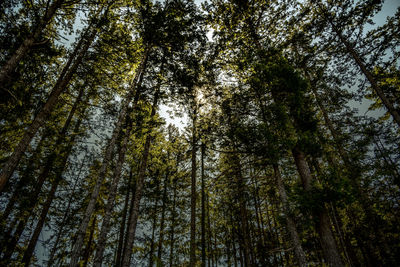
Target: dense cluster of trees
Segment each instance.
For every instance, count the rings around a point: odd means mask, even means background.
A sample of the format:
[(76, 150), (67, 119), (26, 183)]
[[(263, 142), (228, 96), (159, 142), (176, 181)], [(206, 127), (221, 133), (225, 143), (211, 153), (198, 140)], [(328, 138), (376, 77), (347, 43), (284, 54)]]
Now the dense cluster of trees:
[[(367, 266), (395, 266), (400, 264), (400, 8), (381, 25), (374, 25), (374, 18), (386, 3), (379, 1), (213, 0), (197, 5), (191, 0), (166, 0), (162, 2), (147, 0), (35, 0), (31, 1), (5, 0), (0, 2), (0, 249), (0, 266)], [(187, 118), (185, 127), (168, 126), (159, 111), (166, 106)], [(361, 114), (354, 106), (360, 100), (381, 115)]]

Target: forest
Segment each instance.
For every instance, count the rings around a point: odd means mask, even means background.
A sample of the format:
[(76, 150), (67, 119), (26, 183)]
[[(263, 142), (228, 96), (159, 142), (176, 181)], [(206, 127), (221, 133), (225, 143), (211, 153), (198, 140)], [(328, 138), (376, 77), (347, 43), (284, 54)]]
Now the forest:
[(139, 0), (1, 0), (0, 6), (0, 266), (150, 266), (171, 266), (240, 266), (400, 266), (400, 3), (395, 0)]

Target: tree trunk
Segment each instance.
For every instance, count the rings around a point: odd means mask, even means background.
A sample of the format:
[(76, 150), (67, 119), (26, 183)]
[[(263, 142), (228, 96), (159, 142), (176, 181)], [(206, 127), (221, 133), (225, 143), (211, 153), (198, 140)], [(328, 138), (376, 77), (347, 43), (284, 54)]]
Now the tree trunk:
[(89, 35), (83, 34), (80, 41), (71, 55), (59, 78), (53, 88), (51, 93), (46, 102), (34, 119), (32, 123), (27, 128), (22, 138), (14, 150), (14, 151), (10, 157), (4, 165), (0, 174), (0, 191), (2, 192), (7, 182), (14, 172), (21, 158), (25, 152), (32, 139), (35, 135), (39, 128), (41, 128), (58, 102), (58, 99), (61, 93), (65, 91), (69, 84), (78, 67), (81, 63), (83, 58), (97, 34), (97, 30), (93, 29)]
[(130, 194), (132, 189), (132, 179), (133, 175), (132, 171), (132, 167), (131, 167), (129, 175), (128, 187), (125, 197), (123, 212), (120, 229), (119, 236), (117, 252), (117, 254), (115, 262), (115, 267), (119, 267), (121, 263), (121, 257), (124, 241), (125, 227), (128, 209), (129, 203)]
[(56, 0), (47, 8), (46, 12), (39, 23), (36, 26), (31, 35), (28, 36), (18, 48), (10, 58), (2, 67), (0, 70), (0, 81), (1, 89), (7, 90), (6, 87), (10, 87), (9, 81), (12, 80), (12, 74), (15, 70), (18, 64), (26, 55), (29, 51), (35, 44), (35, 42), (40, 36), (43, 31), (50, 22), (56, 13), (56, 12), (61, 6), (64, 0)]
[(192, 111), (193, 111), (192, 126), (192, 140), (191, 163), (191, 206), (190, 229), (190, 261), (189, 265), (192, 267), (196, 265), (196, 170), (197, 172), (196, 160), (197, 144), (196, 127), (197, 111), (195, 106)]
[(157, 220), (157, 211), (158, 207), (157, 202), (157, 197), (154, 201), (153, 213), (152, 232), (150, 247), (149, 258), (149, 267), (153, 267), (154, 261), (154, 257), (155, 243), (154, 238), (155, 240), (155, 232)]
[(56, 141), (55, 145), (56, 149), (48, 156), (45, 164), (38, 178), (37, 182), (31, 195), (28, 196), (29, 201), (27, 206), (21, 208), (20, 214), (16, 217), (20, 219), (19, 220), (14, 235), (10, 238), (6, 247), (2, 262), (8, 262), (13, 253), (18, 242), (35, 207), (44, 183), (51, 171), (59, 150), (60, 145), (64, 142), (66, 138), (66, 134), (79, 104), (81, 104), (81, 99), (83, 92), (83, 88), (79, 94), (73, 105), (65, 122), (59, 136)]
[(39, 219), (33, 234), (30, 240), (27, 248), (23, 255), (22, 262), (25, 266), (29, 266), (31, 258), (34, 252), (35, 247), (38, 240), (46, 219), (49, 210), (55, 196), (56, 191), (58, 186), (62, 179), (62, 175), (65, 170), (67, 165), (68, 159), (72, 150), (76, 136), (76, 134), (79, 130), (82, 122), (82, 118), (79, 119), (74, 128), (73, 135), (69, 141), (68, 146), (63, 154), (63, 158), (60, 165), (56, 170), (54, 175), (55, 179), (52, 184), (51, 188), (46, 201), (43, 206)]
[(55, 253), (57, 252), (59, 242), (63, 233), (63, 229), (65, 225), (70, 212), (70, 210), (73, 200), (73, 195), (80, 179), (80, 176), (82, 172), (84, 164), (85, 164), (86, 154), (81, 163), (78, 175), (73, 186), (72, 193), (70, 194), (70, 198), (68, 199), (68, 203), (66, 208), (64, 212), (64, 215), (61, 221), (62, 222), (58, 224), (60, 228), (59, 229), (57, 234), (56, 239), (52, 248), (49, 255), (47, 265), (48, 267), (52, 267), (54, 262)]
[[(334, 267), (344, 266), (343, 265), (341, 258), (336, 246), (335, 240), (332, 233), (331, 228), (331, 224), (325, 207), (323, 207), (321, 212), (317, 215), (318, 217), (316, 228), (320, 238), (321, 244), (324, 254), (324, 256), (328, 264)], [(292, 152), (298, 172), (302, 181), (304, 190), (308, 193), (311, 189), (312, 178), (309, 167), (305, 159), (305, 156), (303, 152), (297, 148), (293, 148)]]
[(206, 232), (205, 225), (205, 183), (204, 178), (205, 180), (204, 160), (205, 154), (205, 145), (203, 142), (201, 145), (201, 260), (201, 266), (204, 267), (206, 266), (206, 249), (205, 230)]
[(284, 213), (287, 226), (290, 236), (291, 240), (294, 250), (297, 262), (299, 266), (308, 266), (305, 254), (301, 245), (301, 243), (296, 227), (295, 223), (290, 215), (290, 212), (288, 200), (286, 192), (280, 172), (277, 164), (274, 164), (273, 166), (275, 178), (279, 193), (279, 196), (282, 203)]
[[(86, 208), (84, 216), (77, 233), (77, 238), (74, 244), (71, 258), (70, 267), (76, 267), (78, 264), (81, 249), (83, 244), (84, 238), (90, 219), (91, 215), (93, 214), (102, 183), (105, 177), (108, 166), (114, 150), (115, 144), (120, 135), (121, 130), (123, 122), (126, 117), (130, 103), (134, 93), (132, 88), (128, 93), (124, 100), (111, 138), (108, 142), (104, 156), (102, 164), (99, 171), (99, 176), (93, 189), (91, 195), (88, 205)], [(134, 108), (137, 103), (138, 99), (140, 95), (140, 84), (147, 62), (147, 60), (150, 49), (151, 48), (147, 47), (144, 53), (143, 58), (134, 78), (133, 85), (136, 89), (136, 93), (133, 105)]]
[(96, 227), (96, 221), (97, 217), (95, 216), (92, 222), (92, 226), (90, 232), (88, 243), (86, 249), (84, 250), (83, 261), (83, 266), (86, 267), (89, 260), (91, 254), (91, 250), (93, 239), (94, 231)]
[(104, 216), (102, 225), (98, 240), (94, 262), (93, 266), (101, 267), (108, 233), (111, 227), (110, 223), (113, 210), (114, 206), (115, 199), (117, 194), (119, 182), (121, 175), (123, 165), (125, 161), (125, 157), (128, 145), (130, 135), (132, 127), (132, 124), (129, 113), (127, 116), (127, 128), (124, 134), (118, 159), (117, 164), (115, 168), (114, 175), (109, 191), (109, 195), (104, 213)]
[(176, 210), (175, 212), (176, 206), (176, 183), (176, 179), (174, 179), (173, 184), (173, 200), (171, 214), (171, 225), (169, 238), (170, 242), (169, 264), (170, 267), (172, 267), (174, 262), (173, 263), (174, 248), (174, 244), (175, 240), (174, 236), (175, 232), (174, 233), (175, 227), (175, 222)]
[[(159, 233), (158, 249), (157, 256), (158, 261), (162, 264), (162, 251), (164, 239), (164, 229), (165, 217), (167, 201), (167, 193), (169, 174), (169, 170), (167, 169), (164, 181), (164, 185), (162, 199), (162, 205), (160, 226)], [(168, 159), (169, 161), (169, 157), (168, 155)]]
[[(140, 203), (141, 198), (144, 184), (145, 173), (147, 168), (147, 162), (149, 154), (152, 138), (151, 132), (150, 131), (152, 127), (150, 127), (148, 135), (146, 137), (144, 148), (142, 155), (142, 161), (140, 166), (136, 185), (136, 189), (133, 208), (132, 212), (129, 217), (129, 226), (127, 236), (127, 245), (124, 250), (124, 255), (122, 261), (122, 267), (128, 267), (130, 264), (130, 260), (132, 252), (133, 242), (134, 242), (137, 223), (139, 215), (139, 211)], [(154, 96), (154, 100), (150, 116), (150, 119), (153, 119), (157, 110), (159, 94), (159, 88)]]
[[(371, 85), (371, 86), (378, 96), (384, 105), (391, 115), (394, 121), (397, 123), (398, 127), (400, 127), (400, 114), (395, 108), (392, 102), (386, 96), (383, 91), (380, 87), (370, 71), (369, 71), (357, 52), (354, 48), (354, 45), (349, 42), (351, 41), (346, 40), (342, 34), (342, 33), (334, 23), (332, 18), (327, 15), (327, 11), (322, 7), (324, 14), (327, 18), (334, 32), (345, 47), (347, 51), (354, 60)], [(322, 6), (319, 4), (320, 8)]]

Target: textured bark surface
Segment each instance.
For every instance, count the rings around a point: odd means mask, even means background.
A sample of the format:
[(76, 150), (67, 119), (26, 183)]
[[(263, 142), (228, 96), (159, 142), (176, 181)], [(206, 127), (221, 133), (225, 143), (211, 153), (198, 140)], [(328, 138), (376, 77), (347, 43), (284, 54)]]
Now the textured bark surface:
[[(147, 167), (147, 163), (151, 144), (152, 138), (151, 132), (146, 137), (144, 148), (142, 154), (142, 161), (140, 166), (138, 175), (137, 179), (135, 195), (132, 212), (129, 217), (129, 226), (126, 241), (127, 239), (127, 244), (124, 250), (122, 262), (122, 266), (125, 267), (130, 266), (130, 262), (132, 251), (133, 244), (135, 237), (137, 223), (139, 215), (139, 210), (141, 198), (143, 190), (145, 174)], [(151, 121), (154, 117), (157, 109), (158, 103), (159, 91), (157, 91), (154, 97), (154, 100), (150, 117)]]
[[(329, 265), (335, 267), (344, 266), (342, 262), (340, 254), (337, 248), (335, 240), (332, 233), (330, 220), (327, 211), (325, 207), (323, 207), (321, 212), (317, 215), (318, 217), (318, 221), (316, 226), (319, 236), (325, 259)], [(297, 169), (302, 181), (305, 192), (309, 192), (311, 189), (312, 178), (310, 170), (305, 158), (304, 154), (301, 150), (296, 147), (292, 151), (292, 152)]]
[(110, 223), (114, 206), (115, 199), (117, 194), (119, 182), (121, 175), (123, 165), (125, 161), (125, 157), (128, 145), (130, 135), (132, 127), (132, 123), (128, 115), (127, 122), (128, 126), (124, 134), (118, 159), (115, 169), (112, 182), (109, 191), (109, 195), (104, 213), (103, 220), (100, 232), (98, 239), (94, 261), (93, 266), (101, 267), (108, 233), (110, 229)]
[(288, 204), (288, 200), (285, 188), (283, 182), (282, 177), (280, 173), (278, 165), (273, 165), (276, 182), (279, 194), (280, 199), (284, 210), (287, 227), (290, 234), (291, 241), (293, 246), (297, 262), (299, 266), (308, 266), (304, 251), (301, 245), (301, 242), (297, 231), (295, 222), (290, 215), (290, 210)]
[(196, 262), (196, 253), (195, 255), (196, 249), (196, 196), (196, 174), (197, 170), (196, 161), (197, 144), (196, 129), (196, 117), (197, 115), (194, 108), (193, 122), (192, 129), (192, 136), (191, 169), (191, 204), (190, 237), (190, 266), (195, 266)]

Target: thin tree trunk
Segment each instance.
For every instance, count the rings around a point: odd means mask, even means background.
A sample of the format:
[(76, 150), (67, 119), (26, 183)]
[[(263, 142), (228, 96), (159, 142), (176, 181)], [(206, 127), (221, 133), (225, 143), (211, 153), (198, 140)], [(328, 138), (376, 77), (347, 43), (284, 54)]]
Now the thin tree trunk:
[[(316, 228), (320, 238), (324, 256), (328, 264), (334, 267), (338, 266), (343, 266), (342, 260), (337, 248), (331, 229), (331, 224), (325, 206), (323, 209), (318, 215), (318, 220)], [(292, 152), (296, 165), (299, 174), (302, 181), (304, 190), (308, 192), (312, 189), (311, 181), (312, 183), (312, 178), (309, 167), (305, 159), (305, 156), (303, 152), (297, 148), (293, 148)]]
[(96, 227), (96, 222), (97, 216), (95, 216), (92, 222), (92, 226), (90, 232), (88, 243), (86, 248), (84, 251), (83, 262), (83, 266), (86, 267), (89, 260), (91, 254), (91, 250), (93, 239), (94, 231)]
[(70, 194), (70, 198), (68, 199), (68, 203), (64, 213), (64, 215), (61, 221), (59, 224), (60, 227), (57, 234), (56, 239), (52, 248), (49, 255), (47, 265), (48, 267), (52, 267), (53, 266), (55, 253), (57, 252), (59, 242), (63, 233), (63, 229), (65, 225), (70, 212), (70, 210), (73, 200), (73, 195), (80, 179), (81, 174), (85, 163), (86, 155), (85, 156), (82, 161), (80, 167), (79, 172), (76, 179), (72, 189), (72, 193)]
[(65, 140), (67, 131), (70, 126), (73, 117), (76, 111), (78, 106), (81, 102), (81, 98), (83, 93), (83, 88), (79, 94), (73, 105), (65, 122), (58, 138), (55, 144), (56, 149), (47, 157), (46, 163), (41, 172), (35, 185), (33, 193), (28, 197), (29, 201), (27, 206), (21, 208), (20, 214), (18, 215), (19, 221), (17, 225), (16, 230), (14, 234), (7, 243), (5, 251), (2, 260), (4, 262), (8, 262), (13, 253), (18, 242), (35, 207), (44, 183), (46, 179), (51, 171), (58, 152), (59, 147)]
[[(108, 166), (114, 150), (115, 144), (120, 135), (122, 127), (123, 121), (125, 120), (134, 91), (132, 88), (128, 93), (124, 100), (122, 104), (121, 110), (117, 121), (111, 138), (108, 142), (104, 156), (102, 164), (99, 171), (99, 176), (93, 189), (91, 195), (88, 205), (86, 208), (84, 216), (77, 233), (77, 238), (74, 244), (71, 258), (70, 267), (75, 267), (78, 265), (81, 249), (83, 245), (84, 238), (90, 219), (91, 215), (93, 214), (101, 186), (105, 177)], [(144, 53), (142, 61), (136, 73), (133, 83), (133, 85), (136, 89), (136, 93), (133, 105), (135, 108), (140, 94), (140, 84), (147, 62), (147, 60), (150, 49), (151, 48), (147, 47)]]
[(130, 134), (132, 127), (132, 123), (130, 119), (130, 115), (128, 113), (127, 118), (127, 128), (124, 134), (118, 159), (117, 164), (115, 168), (114, 175), (109, 191), (109, 195), (104, 213), (103, 221), (98, 240), (93, 266), (101, 267), (108, 233), (111, 227), (110, 223), (113, 210), (114, 206), (115, 199), (117, 194), (119, 182), (121, 175), (123, 165), (125, 161), (125, 157), (128, 145)]
[(22, 262), (25, 266), (29, 266), (35, 248), (46, 219), (49, 210), (55, 196), (56, 191), (58, 186), (62, 179), (62, 175), (65, 170), (67, 165), (68, 159), (72, 150), (76, 136), (76, 134), (79, 130), (82, 122), (82, 118), (79, 119), (74, 128), (73, 135), (69, 141), (68, 146), (63, 154), (62, 162), (55, 172), (55, 179), (52, 184), (51, 188), (46, 201), (43, 206), (38, 222), (32, 236), (30, 240), (27, 248), (23, 255)]
[(196, 170), (197, 172), (196, 159), (197, 145), (196, 126), (197, 112), (196, 107), (193, 108), (192, 129), (192, 140), (191, 163), (191, 206), (190, 229), (190, 261), (189, 265), (192, 267), (196, 265)]
[(201, 257), (202, 261), (201, 262), (201, 266), (204, 267), (206, 266), (206, 253), (205, 226), (205, 180), (204, 182), (205, 176), (204, 164), (205, 150), (205, 145), (203, 142), (201, 145), (201, 250)]
[(331, 17), (327, 15), (326, 9), (319, 4), (318, 4), (322, 9), (324, 14), (327, 18), (334, 32), (340, 40), (345, 47), (347, 51), (354, 60), (371, 85), (371, 86), (378, 96), (384, 105), (391, 115), (394, 121), (397, 123), (398, 127), (400, 127), (400, 113), (396, 109), (390, 99), (386, 97), (383, 90), (380, 87), (370, 71), (367, 68), (360, 56), (354, 48), (350, 41), (346, 40), (339, 29), (333, 21)]
[(285, 212), (285, 218), (288, 230), (289, 231), (297, 262), (299, 266), (308, 266), (305, 254), (301, 245), (301, 243), (296, 227), (295, 223), (290, 215), (290, 211), (288, 203), (288, 199), (281, 175), (277, 164), (274, 164), (273, 166), (275, 178), (279, 193), (279, 196), (282, 203), (284, 214)]
[(174, 237), (175, 231), (174, 233), (175, 227), (175, 218), (176, 210), (175, 212), (176, 206), (176, 183), (176, 179), (174, 179), (173, 184), (173, 199), (171, 215), (171, 226), (169, 238), (170, 242), (169, 264), (170, 267), (174, 266), (173, 265), (174, 247), (175, 238)]
[[(136, 185), (136, 189), (134, 203), (132, 212), (129, 217), (129, 226), (127, 236), (127, 245), (124, 250), (124, 255), (122, 261), (122, 267), (128, 267), (130, 264), (130, 260), (132, 252), (133, 242), (134, 242), (137, 223), (139, 215), (139, 211), (140, 203), (141, 198), (144, 184), (145, 173), (147, 168), (147, 162), (149, 154), (152, 138), (151, 132), (150, 131), (152, 127), (150, 127), (149, 132), (146, 137), (144, 148), (142, 155), (142, 161), (140, 167)], [(150, 119), (153, 119), (157, 110), (159, 94), (159, 87), (155, 94), (151, 112)]]
[(154, 202), (153, 213), (152, 231), (152, 233), (150, 246), (149, 259), (149, 267), (153, 267), (154, 261), (154, 253), (155, 241), (154, 243), (155, 236), (155, 232), (157, 220), (157, 211), (158, 207), (157, 203), (157, 199), (156, 198)]
[(22, 138), (14, 150), (14, 151), (10, 157), (4, 165), (0, 174), (0, 191), (2, 192), (8, 180), (9, 180), (31, 141), (39, 129), (43, 125), (58, 102), (58, 99), (61, 93), (65, 91), (82, 60), (94, 39), (97, 33), (97, 29), (93, 29), (89, 35), (83, 34), (80, 41), (71, 55), (59, 78), (53, 88), (51, 93), (46, 102), (34, 119), (32, 123), (27, 128)]
[[(169, 170), (167, 169), (164, 181), (164, 185), (162, 199), (162, 205), (160, 226), (159, 233), (158, 249), (157, 256), (158, 260), (161, 264), (162, 266), (162, 251), (164, 239), (164, 229), (165, 217), (167, 201), (167, 193), (169, 174)], [(168, 156), (168, 161), (169, 159), (169, 154)]]
[(56, 12), (61, 6), (64, 0), (55, 0), (47, 9), (45, 13), (40, 22), (36, 26), (31, 35), (26, 38), (14, 53), (7, 61), (0, 70), (0, 84), (2, 88), (8, 91), (6, 88), (6, 86), (10, 87), (9, 81), (12, 79), (12, 74), (15, 70), (18, 64), (26, 55), (29, 51), (35, 44), (35, 42), (40, 36), (43, 31), (50, 22), (56, 13)]
[(121, 262), (121, 257), (124, 241), (125, 226), (126, 222), (127, 214), (128, 210), (130, 193), (132, 189), (132, 179), (133, 175), (132, 170), (132, 166), (130, 169), (129, 175), (128, 188), (125, 197), (123, 212), (120, 229), (119, 236), (118, 246), (117, 250), (117, 254), (115, 262), (115, 267), (119, 267)]

